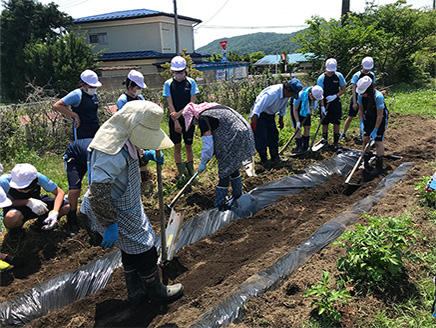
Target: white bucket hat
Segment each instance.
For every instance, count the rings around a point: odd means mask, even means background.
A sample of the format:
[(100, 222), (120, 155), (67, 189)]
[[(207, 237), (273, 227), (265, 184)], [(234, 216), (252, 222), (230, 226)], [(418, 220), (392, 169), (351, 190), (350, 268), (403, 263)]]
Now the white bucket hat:
[(371, 78), (369, 76), (365, 76), (363, 77), (357, 81), (356, 86), (356, 92), (360, 94), (361, 94), (365, 93), (368, 88), (372, 83), (373, 82)]
[(80, 76), (82, 81), (92, 87), (100, 87), (102, 84), (98, 81), (98, 77), (96, 73), (93, 71), (88, 69), (84, 71), (83, 71)]
[(186, 65), (186, 60), (181, 56), (175, 56), (171, 61), (171, 67), (170, 67), (172, 71), (181, 71), (185, 69), (186, 69), (187, 63)]
[(160, 127), (164, 114), (164, 110), (159, 106), (153, 102), (142, 100), (134, 100), (125, 104), (122, 110), (117, 112), (100, 127), (89, 147), (91, 149), (96, 149), (108, 154), (113, 155), (119, 152), (128, 140), (137, 147), (144, 149), (159, 150), (173, 147), (175, 145)]
[(11, 187), (17, 189), (23, 189), (30, 185), (37, 177), (37, 172), (36, 168), (32, 165), (27, 163), (20, 163), (22, 164), (18, 164), (12, 169), (11, 174), (10, 188)]
[(144, 78), (143, 74), (138, 71), (134, 70), (131, 70), (128, 74), (128, 76), (127, 77), (132, 81), (136, 83), (139, 87), (143, 88), (143, 89), (147, 87), (147, 86), (144, 82)]
[(0, 188), (0, 208), (4, 208), (12, 205), (12, 201), (8, 198), (5, 192), (1, 186)]
[(318, 86), (314, 86), (311, 90), (312, 96), (318, 101), (323, 99), (323, 91), (322, 87), (317, 85)]
[(332, 58), (331, 58), (326, 61), (326, 70), (333, 72), (335, 72), (337, 69), (337, 63), (336, 59)]
[(363, 69), (367, 70), (371, 70), (374, 66), (374, 62), (372, 57), (365, 57), (362, 61), (362, 65)]

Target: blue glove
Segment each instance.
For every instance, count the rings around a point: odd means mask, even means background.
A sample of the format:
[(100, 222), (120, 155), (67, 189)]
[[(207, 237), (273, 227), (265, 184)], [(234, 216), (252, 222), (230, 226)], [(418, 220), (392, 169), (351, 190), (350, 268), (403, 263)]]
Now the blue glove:
[(104, 233), (103, 238), (102, 245), (103, 249), (110, 248), (114, 246), (118, 238), (118, 222), (115, 223), (107, 227)]
[(198, 167), (198, 171), (199, 173), (203, 172), (206, 168), (206, 163), (205, 163), (202, 161), (201, 161)]
[(374, 128), (374, 130), (372, 131), (370, 135), (370, 139), (375, 140), (375, 139), (377, 136), (377, 134), (378, 128)]
[(152, 160), (158, 163), (159, 164), (163, 165), (164, 163), (164, 154), (160, 151), (159, 151), (161, 156), (158, 162), (155, 150), (145, 150), (143, 155), (144, 159), (148, 162), (148, 161)]
[(364, 129), (364, 122), (362, 119), (360, 122), (360, 132), (363, 136), (365, 132)]

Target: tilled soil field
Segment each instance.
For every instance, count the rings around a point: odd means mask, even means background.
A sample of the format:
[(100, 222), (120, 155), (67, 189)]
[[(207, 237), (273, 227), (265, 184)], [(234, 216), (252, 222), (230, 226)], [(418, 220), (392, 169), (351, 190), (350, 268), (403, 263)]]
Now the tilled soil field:
[[(334, 175), (325, 184), (304, 190), (299, 194), (279, 197), (275, 204), (258, 212), (254, 215), (233, 221), (213, 234), (183, 248), (177, 253), (168, 270), (171, 283), (181, 282), (185, 288), (185, 296), (171, 304), (160, 306), (146, 303), (135, 306), (128, 304), (122, 268), (116, 269), (106, 287), (98, 292), (59, 310), (32, 321), (25, 327), (188, 327), (196, 322), (202, 314), (219, 303), (236, 288), (258, 272), (270, 266), (285, 254), (306, 240), (321, 226), (349, 208), (353, 203), (370, 195), (383, 177), (390, 173), (403, 162), (414, 162), (415, 166), (408, 172), (406, 178), (398, 184), (370, 211), (370, 215), (395, 216), (406, 212), (417, 200), (414, 182), (418, 181), (419, 177), (432, 174), (432, 167), (425, 164), (436, 160), (436, 120), (425, 119), (417, 115), (400, 116), (393, 114), (390, 119), (385, 143), (386, 153), (400, 155), (402, 159), (384, 159), (385, 173), (374, 179), (368, 179), (357, 172), (357, 179), (363, 181), (362, 186), (350, 195), (345, 194), (344, 176)], [(39, 234), (29, 230), (24, 240), (16, 241), (6, 235), (3, 244), (4, 249), (21, 242), (20, 252), (28, 259), (28, 266), (22, 270), (14, 269), (2, 274), (1, 281), (2, 288), (1, 301), (7, 300), (41, 282), (85, 264), (109, 252), (101, 249), (84, 229), (73, 239), (67, 239), (64, 231), (60, 229), (46, 234)], [(320, 279), (322, 270), (333, 270), (339, 257), (344, 255), (342, 249), (330, 246), (314, 256), (279, 288), (256, 297), (247, 303), (241, 323), (231, 325), (246, 327), (258, 327), (260, 322), (268, 322), (270, 327), (296, 327), (311, 316), (310, 299), (302, 296), (305, 290)], [(287, 164), (265, 170), (257, 166), (258, 177), (253, 178), (244, 177), (243, 184), (247, 191), (263, 183), (298, 172), (312, 162), (333, 156), (333, 152), (325, 151), (316, 158), (305, 156), (301, 158), (291, 158)], [(212, 188), (197, 186), (178, 205), (187, 209), (187, 220), (194, 215), (188, 209), (194, 207), (198, 213), (210, 207), (214, 196)], [(350, 328), (353, 324), (353, 315), (358, 309), (350, 308), (344, 312), (344, 321)], [(155, 227), (159, 227), (156, 209), (147, 212)], [(350, 141), (344, 144), (351, 148), (359, 148)], [(409, 128), (413, 126), (426, 128), (421, 130)], [(426, 225), (416, 222), (425, 229)]]

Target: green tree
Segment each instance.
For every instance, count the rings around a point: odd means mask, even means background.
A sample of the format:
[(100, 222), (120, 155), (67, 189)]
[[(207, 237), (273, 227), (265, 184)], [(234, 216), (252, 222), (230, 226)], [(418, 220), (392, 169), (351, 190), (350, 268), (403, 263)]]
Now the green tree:
[(26, 82), (33, 80), (34, 78), (28, 74), (26, 67), (23, 50), (29, 42), (39, 40), (44, 43), (49, 38), (58, 38), (65, 34), (72, 23), (72, 18), (66, 14), (59, 11), (57, 5), (53, 3), (46, 5), (40, 3), (33, 0), (11, 0), (3, 2), (4, 8), (0, 16), (1, 26), (1, 81), (2, 97), (11, 100), (24, 99)]
[(48, 37), (47, 41), (43, 42), (39, 40), (35, 42), (29, 42), (25, 48), (24, 53), (29, 75), (35, 77), (31, 84), (42, 86), (46, 89), (54, 90), (54, 94), (62, 96), (76, 87), (79, 80), (80, 73), (86, 69), (98, 70), (98, 65), (97, 60), (100, 53), (92, 54), (93, 45), (85, 44), (85, 36), (70, 33), (58, 39)]

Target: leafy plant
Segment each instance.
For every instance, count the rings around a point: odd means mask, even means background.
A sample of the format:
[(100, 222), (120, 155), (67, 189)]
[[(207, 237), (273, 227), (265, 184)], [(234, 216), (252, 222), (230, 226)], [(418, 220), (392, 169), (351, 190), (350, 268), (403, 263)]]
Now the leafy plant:
[(312, 300), (311, 307), (318, 307), (318, 314), (329, 321), (338, 322), (341, 320), (342, 316), (340, 312), (335, 309), (335, 302), (343, 303), (347, 297), (351, 297), (348, 291), (344, 289), (336, 290), (330, 290), (330, 285), (331, 285), (329, 272), (323, 270), (323, 274), (321, 279), (319, 281), (320, 285), (315, 285), (305, 292), (305, 297), (314, 295), (318, 297)]
[(417, 238), (422, 234), (412, 229), (413, 224), (409, 217), (388, 218), (378, 217), (372, 217), (365, 215), (364, 217), (370, 218), (367, 226), (357, 225), (354, 230), (349, 230), (342, 234), (338, 241), (333, 243), (344, 247), (348, 245), (346, 249), (347, 256), (343, 257), (338, 260), (338, 270), (344, 271), (346, 276), (358, 283), (366, 283), (369, 287), (383, 284), (398, 276), (401, 272), (404, 264), (402, 259), (407, 259), (411, 261), (415, 261), (416, 257), (410, 252), (409, 247), (414, 244)]

